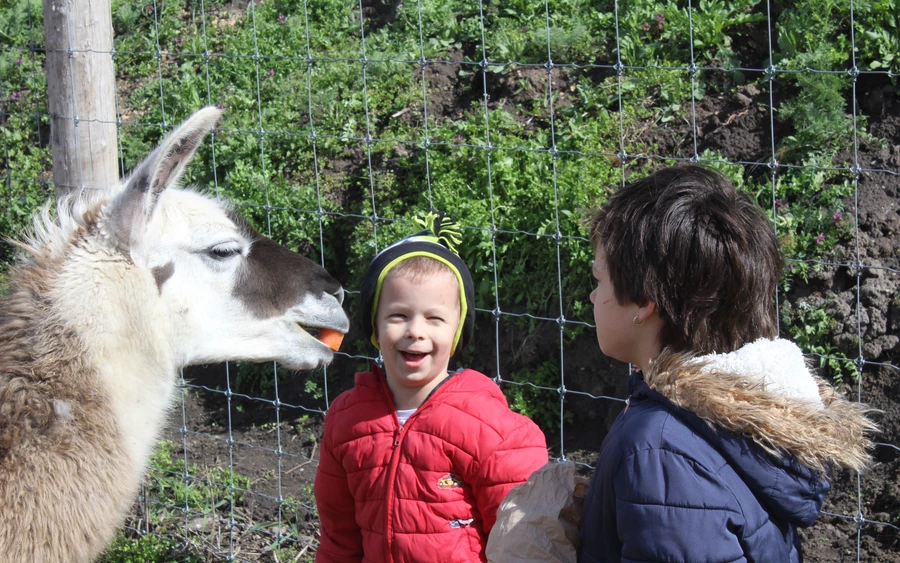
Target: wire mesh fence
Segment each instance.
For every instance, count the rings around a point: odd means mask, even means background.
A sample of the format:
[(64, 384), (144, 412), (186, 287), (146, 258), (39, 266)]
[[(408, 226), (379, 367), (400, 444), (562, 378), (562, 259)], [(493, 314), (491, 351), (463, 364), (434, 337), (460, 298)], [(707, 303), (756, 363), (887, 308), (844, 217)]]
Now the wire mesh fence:
[[(465, 227), (465, 258), (477, 280), (477, 342), (461, 361), (494, 377), (515, 407), (541, 424), (556, 460), (573, 460), (588, 474), (607, 426), (624, 405), (627, 366), (602, 357), (596, 347), (589, 301), (591, 249), (581, 219), (616, 186), (667, 163), (698, 162), (720, 169), (768, 210), (789, 260), (782, 291), (773, 299), (785, 335), (798, 341), (812, 360), (856, 399), (884, 410), (874, 471), (863, 476), (839, 474), (820, 521), (803, 536), (815, 561), (887, 561), (897, 557), (900, 525), (896, 396), (900, 393), (896, 361), (898, 313), (897, 202), (900, 197), (900, 103), (893, 101), (898, 73), (897, 24), (888, 18), (893, 1), (791, 4), (771, 0), (589, 3), (575, 0), (468, 1), (294, 0), (256, 2), (125, 0), (112, 3), (115, 48), (88, 54), (114, 59), (120, 170), (128, 170), (171, 127), (204, 104), (225, 108), (225, 120), (187, 173), (190, 182), (234, 202), (262, 232), (317, 259), (345, 284), (351, 314), (362, 270), (377, 250), (414, 230), (410, 216), (429, 207), (445, 210)], [(317, 524), (311, 486), (324, 414), (336, 394), (352, 385), (352, 372), (378, 359), (359, 335), (352, 331), (332, 367), (307, 374), (285, 373), (276, 366), (204, 366), (184, 371), (182, 399), (129, 525), (130, 537), (167, 538), (166, 550), (180, 545), (184, 560), (312, 560)], [(4, 135), (5, 233), (13, 233), (37, 205), (53, 194), (47, 146), (49, 131), (40, 4), (33, 1), (4, 6), (0, 107)], [(77, 109), (64, 119), (91, 121)]]

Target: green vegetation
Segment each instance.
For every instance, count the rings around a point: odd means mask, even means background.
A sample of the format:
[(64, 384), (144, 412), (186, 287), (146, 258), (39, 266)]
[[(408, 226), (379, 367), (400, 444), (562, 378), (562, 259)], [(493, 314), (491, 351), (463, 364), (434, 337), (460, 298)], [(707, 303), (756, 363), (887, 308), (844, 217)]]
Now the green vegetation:
[(194, 556), (184, 553), (184, 546), (177, 543), (168, 536), (149, 535), (130, 537), (120, 530), (108, 549), (101, 559), (99, 563), (168, 563), (176, 560), (182, 563), (199, 563), (203, 560), (199, 556)]
[(143, 536), (131, 529), (120, 531), (100, 563), (164, 563), (174, 561), (185, 563), (198, 563), (207, 560), (204, 553), (198, 552), (188, 539), (188, 535), (197, 532), (186, 530), (185, 513), (201, 517), (204, 522), (229, 518), (232, 506), (243, 506), (245, 493), (250, 489), (251, 480), (230, 470), (217, 467), (203, 468), (195, 464), (188, 465), (185, 471), (185, 461), (177, 453), (175, 444), (169, 441), (161, 441), (151, 459), (145, 489), (148, 506), (145, 513), (149, 519), (144, 524), (154, 533)]
[(823, 308), (812, 306), (806, 302), (801, 301), (798, 305), (794, 306), (788, 302), (784, 302), (781, 309), (781, 319), (785, 323), (794, 342), (806, 352), (819, 356), (819, 365), (838, 385), (842, 385), (847, 378), (858, 379), (860, 375), (856, 364), (852, 360), (840, 358), (844, 355), (831, 344), (831, 338), (835, 323)]
[(175, 456), (175, 444), (169, 441), (163, 441), (158, 446), (150, 461), (151, 473), (151, 482), (148, 493), (151, 497), (162, 499), (171, 499), (171, 507), (176, 509), (209, 513), (227, 506), (231, 503), (242, 504), (245, 492), (250, 489), (250, 479), (235, 473), (230, 469), (215, 468), (201, 468), (193, 464), (189, 465), (185, 472), (185, 461)]
[(510, 376), (510, 380), (517, 383), (504, 385), (503, 388), (511, 409), (530, 418), (549, 434), (559, 430), (561, 420), (570, 423), (575, 419), (572, 411), (563, 409), (562, 418), (560, 414), (561, 408), (558, 391), (560, 382), (559, 362), (543, 362), (534, 368), (514, 373)]

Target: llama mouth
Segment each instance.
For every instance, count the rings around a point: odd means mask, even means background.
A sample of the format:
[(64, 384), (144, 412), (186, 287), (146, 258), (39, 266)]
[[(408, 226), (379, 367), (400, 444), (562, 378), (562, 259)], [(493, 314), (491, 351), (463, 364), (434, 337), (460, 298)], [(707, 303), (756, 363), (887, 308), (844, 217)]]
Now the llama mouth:
[(320, 327), (315, 327), (305, 326), (298, 323), (298, 325), (301, 329), (312, 337), (318, 339)]
[(337, 352), (340, 348), (346, 333), (344, 331), (323, 327), (315, 327), (307, 326), (297, 323), (297, 325), (300, 329), (324, 346), (328, 348), (333, 352)]

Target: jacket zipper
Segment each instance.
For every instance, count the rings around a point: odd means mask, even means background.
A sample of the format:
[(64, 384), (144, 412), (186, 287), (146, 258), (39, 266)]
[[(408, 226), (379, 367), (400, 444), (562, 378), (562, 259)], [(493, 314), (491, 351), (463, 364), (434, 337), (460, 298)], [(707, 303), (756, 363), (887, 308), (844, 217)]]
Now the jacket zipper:
[(400, 425), (395, 433), (387, 482), (389, 486), (385, 505), (387, 510), (386, 519), (386, 552), (385, 561), (388, 562), (392, 561), (393, 515), (393, 508), (396, 476), (399, 465), (400, 455), (402, 443), (405, 435), (405, 425)]
[[(389, 486), (385, 506), (387, 511), (386, 516), (386, 543), (385, 562), (393, 562), (392, 553), (393, 521), (393, 508), (395, 483), (403, 441), (406, 434), (405, 430), (422, 409), (443, 385), (457, 374), (453, 373), (436, 388), (431, 393), (407, 421), (404, 425), (399, 425), (399, 421), (394, 413), (394, 419), (399, 426), (395, 432), (387, 482)], [(385, 382), (382, 388), (390, 408), (397, 411)]]

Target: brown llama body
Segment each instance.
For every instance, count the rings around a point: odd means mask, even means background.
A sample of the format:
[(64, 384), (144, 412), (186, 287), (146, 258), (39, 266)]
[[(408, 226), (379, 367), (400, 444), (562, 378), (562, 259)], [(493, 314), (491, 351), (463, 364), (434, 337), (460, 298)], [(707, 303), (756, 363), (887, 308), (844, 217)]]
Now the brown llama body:
[[(48, 304), (39, 299), (41, 282), (51, 274), (34, 267), (21, 272), (11, 297), (3, 303), (0, 324), (0, 500), (0, 560), (12, 562), (37, 561), (62, 561), (58, 546), (69, 546), (66, 555), (69, 561), (89, 561), (109, 543), (112, 534), (137, 493), (136, 484), (120, 478), (134, 472), (133, 465), (117, 438), (115, 422), (106, 397), (84, 359), (85, 351), (76, 334), (58, 323), (48, 312)], [(66, 490), (65, 503), (58, 493)], [(28, 536), (39, 541), (23, 542)]]
[(219, 112), (209, 107), (190, 118), (122, 184), (73, 206), (61, 206), (59, 221), (39, 218), (33, 238), (19, 245), (26, 256), (12, 271), (9, 294), (0, 303), (0, 562), (87, 563), (101, 555), (134, 502), (148, 460), (175, 395), (178, 370), (188, 364), (230, 360), (276, 360), (294, 369), (307, 369), (330, 361), (332, 352), (305, 329), (326, 328), (347, 332), (348, 322), (341, 308), (342, 289), (322, 268), (264, 238), (224, 205), (193, 192), (166, 188), (176, 182), (197, 147), (219, 118)]

